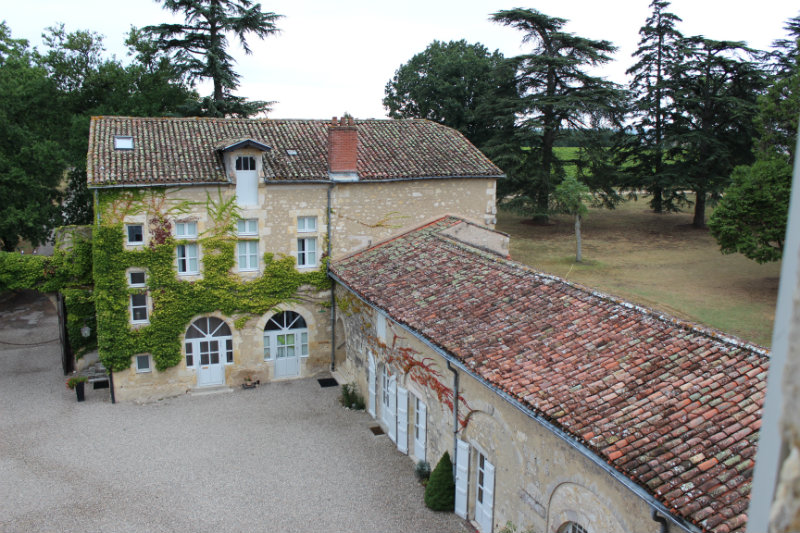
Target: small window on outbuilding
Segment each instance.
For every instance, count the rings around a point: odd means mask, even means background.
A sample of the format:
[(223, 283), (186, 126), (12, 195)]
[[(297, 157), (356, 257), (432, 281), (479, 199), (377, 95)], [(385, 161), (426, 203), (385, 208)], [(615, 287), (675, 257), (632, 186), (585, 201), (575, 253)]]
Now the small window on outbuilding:
[(294, 149), (286, 149), (286, 154), (289, 156), (297, 156), (298, 154), (298, 150)]
[(114, 136), (114, 146), (115, 150), (134, 150), (134, 142), (133, 137), (129, 136)]

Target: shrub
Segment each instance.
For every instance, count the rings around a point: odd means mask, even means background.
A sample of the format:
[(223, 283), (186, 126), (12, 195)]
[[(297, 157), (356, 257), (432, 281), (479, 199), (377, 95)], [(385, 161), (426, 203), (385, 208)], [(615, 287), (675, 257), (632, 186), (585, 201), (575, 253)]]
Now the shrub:
[(451, 512), (454, 510), (455, 488), (455, 483), (453, 477), (453, 466), (448, 452), (445, 452), (430, 476), (425, 492), (424, 499), (426, 506), (431, 509), (437, 511), (446, 511)]
[(349, 384), (343, 384), (341, 387), (340, 403), (345, 407), (355, 410), (365, 410), (365, 401), (363, 397), (359, 392), (355, 383), (351, 383)]
[(422, 482), (426, 481), (430, 478), (431, 472), (430, 464), (426, 461), (419, 460), (415, 467), (415, 473), (418, 479)]

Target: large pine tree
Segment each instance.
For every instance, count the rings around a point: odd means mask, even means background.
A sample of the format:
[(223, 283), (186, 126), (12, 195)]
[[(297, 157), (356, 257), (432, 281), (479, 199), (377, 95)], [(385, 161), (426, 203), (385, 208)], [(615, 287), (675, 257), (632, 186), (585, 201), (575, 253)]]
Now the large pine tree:
[(705, 210), (707, 201), (717, 199), (728, 184), (734, 167), (754, 161), (752, 151), (755, 133), (754, 120), (757, 109), (757, 99), (765, 84), (763, 72), (755, 61), (756, 53), (739, 42), (713, 40), (699, 36), (683, 39), (678, 61), (670, 75), (675, 106), (674, 118), (665, 135), (671, 146), (670, 155), (683, 182), (679, 184), (695, 193), (695, 202), (692, 226), (699, 228), (705, 228)]
[(674, 200), (676, 178), (665, 161), (665, 128), (669, 123), (673, 108), (669, 79), (669, 75), (678, 59), (682, 36), (675, 26), (682, 19), (667, 10), (670, 4), (667, 0), (653, 0), (650, 5), (651, 14), (639, 31), (641, 37), (637, 49), (633, 55), (638, 61), (626, 72), (632, 77), (629, 87), (633, 98), (633, 125), (636, 131), (632, 153), (632, 164), (628, 170), (634, 176), (633, 183), (636, 188), (643, 188), (652, 194), (651, 207), (657, 213), (677, 210)]
[(570, 129), (585, 129), (601, 115), (618, 111), (623, 95), (615, 84), (587, 73), (588, 68), (607, 63), (616, 49), (609, 41), (587, 39), (561, 30), (567, 21), (561, 18), (550, 17), (533, 9), (516, 8), (511, 10), (502, 10), (492, 14), (492, 21), (523, 31), (523, 42), (532, 45), (531, 53), (517, 57), (520, 89), (525, 100), (524, 107), (525, 125), (520, 131), (520, 140), (528, 150), (521, 166), (510, 173), (505, 193), (513, 196), (512, 207), (542, 220), (546, 219), (553, 190), (563, 177), (563, 166), (554, 153), (553, 148), (557, 139)]
[(163, 0), (164, 8), (174, 13), (182, 13), (185, 17), (185, 22), (181, 24), (164, 23), (159, 25), (145, 27), (144, 31), (152, 37), (160, 50), (172, 54), (176, 63), (182, 67), (189, 80), (210, 79), (213, 84), (213, 94), (205, 100), (204, 113), (210, 116), (250, 116), (268, 110), (271, 102), (257, 101), (248, 101), (232, 94), (238, 86), (240, 77), (233, 68), (234, 60), (228, 52), (228, 35), (234, 35), (247, 54), (251, 54), (246, 35), (251, 34), (262, 39), (279, 32), (275, 22), (283, 15), (262, 11), (261, 4), (245, 0)]

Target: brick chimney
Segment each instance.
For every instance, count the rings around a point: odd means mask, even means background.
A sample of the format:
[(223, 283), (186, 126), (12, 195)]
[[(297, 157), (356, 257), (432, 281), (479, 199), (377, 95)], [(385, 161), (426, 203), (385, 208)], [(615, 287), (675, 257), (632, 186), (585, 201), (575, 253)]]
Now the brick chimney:
[(328, 129), (328, 168), (331, 179), (350, 180), (357, 180), (358, 133), (357, 128), (352, 117), (345, 116), (340, 119), (333, 117)]

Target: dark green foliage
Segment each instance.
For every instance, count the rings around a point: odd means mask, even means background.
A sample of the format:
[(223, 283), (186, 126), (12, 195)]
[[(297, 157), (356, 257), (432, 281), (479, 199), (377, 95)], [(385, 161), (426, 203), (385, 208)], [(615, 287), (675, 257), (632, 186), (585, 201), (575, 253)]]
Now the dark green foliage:
[(523, 112), (526, 119), (522, 127), (517, 129), (516, 166), (505, 168), (510, 178), (502, 183), (501, 195), (513, 197), (508, 206), (541, 219), (546, 218), (553, 189), (564, 177), (563, 165), (552, 151), (558, 138), (571, 129), (579, 130), (599, 126), (609, 119), (612, 123), (623, 110), (624, 94), (616, 85), (586, 73), (587, 69), (607, 63), (616, 49), (610, 42), (587, 39), (561, 31), (567, 20), (550, 17), (532, 9), (517, 9), (494, 12), (492, 20), (524, 32), (523, 42), (533, 45), (531, 53), (514, 58), (517, 64), (518, 87), (524, 99)]
[(627, 171), (633, 178), (629, 187), (647, 190), (651, 195), (651, 206), (655, 212), (676, 211), (681, 197), (680, 189), (676, 189), (677, 177), (666, 156), (668, 147), (665, 143), (666, 128), (671, 124), (674, 105), (670, 76), (679, 58), (680, 41), (684, 38), (675, 26), (682, 19), (667, 10), (670, 3), (664, 0), (653, 0), (650, 5), (652, 12), (639, 32), (641, 37), (638, 48), (633, 55), (638, 61), (626, 72), (633, 77), (629, 87), (632, 97), (633, 126), (637, 135), (628, 137), (631, 158)]
[(178, 66), (190, 82), (202, 79), (210, 79), (213, 84), (213, 94), (202, 102), (194, 111), (205, 116), (233, 116), (246, 117), (269, 110), (270, 102), (255, 101), (249, 102), (232, 94), (239, 84), (239, 75), (233, 70), (234, 60), (228, 53), (228, 36), (233, 34), (247, 53), (251, 53), (245, 36), (252, 34), (261, 39), (278, 32), (276, 21), (283, 16), (270, 12), (263, 12), (259, 3), (254, 4), (249, 0), (162, 0), (163, 7), (173, 13), (179, 13), (185, 15), (185, 24), (167, 23), (147, 27), (142, 30), (150, 38), (149, 50), (156, 49), (171, 55), (173, 63)]
[(792, 170), (789, 164), (780, 158), (770, 160), (760, 160), (750, 166), (737, 167), (732, 176), (732, 182), (709, 221), (709, 227), (724, 254), (738, 252), (760, 263), (780, 260), (782, 255), (791, 192)]
[(765, 86), (764, 73), (755, 61), (757, 54), (739, 42), (717, 41), (698, 36), (683, 39), (678, 61), (671, 73), (675, 111), (673, 123), (667, 130), (666, 139), (671, 145), (670, 157), (680, 178), (679, 186), (695, 192), (693, 227), (705, 228), (705, 206), (708, 199), (717, 200), (729, 182), (733, 168), (753, 161), (752, 150), (755, 136), (754, 119), (757, 109), (757, 97)]
[(454, 508), (455, 496), (455, 483), (453, 477), (453, 466), (448, 452), (445, 452), (430, 476), (425, 491), (424, 500), (427, 507), (435, 511), (443, 511), (452, 512)]
[(431, 473), (431, 469), (430, 464), (426, 461), (421, 460), (416, 463), (415, 468), (415, 474), (419, 481), (426, 482), (430, 477)]
[(341, 385), (340, 403), (345, 407), (355, 410), (365, 410), (365, 401), (362, 395), (358, 391), (358, 389), (355, 383)]
[(36, 64), (36, 55), (29, 49), (26, 40), (13, 40), (9, 29), (4, 23), (0, 23), (0, 124), (0, 232), (0, 250), (14, 251), (21, 239), (29, 241), (33, 246), (46, 242), (52, 229), (61, 220), (58, 205), (61, 195), (58, 188), (65, 165), (65, 154), (61, 146), (53, 140), (50, 128), (61, 119), (56, 103), (59, 99), (57, 86), (44, 68)]
[(491, 53), (480, 43), (470, 44), (462, 40), (447, 42), (434, 41), (422, 52), (414, 56), (397, 70), (393, 79), (386, 85), (383, 103), (392, 118), (424, 118), (455, 128), (479, 148), (486, 151), (499, 142), (497, 137), (508, 133), (513, 127), (516, 111), (520, 110), (520, 101), (516, 86), (514, 63), (507, 60), (497, 51)]

